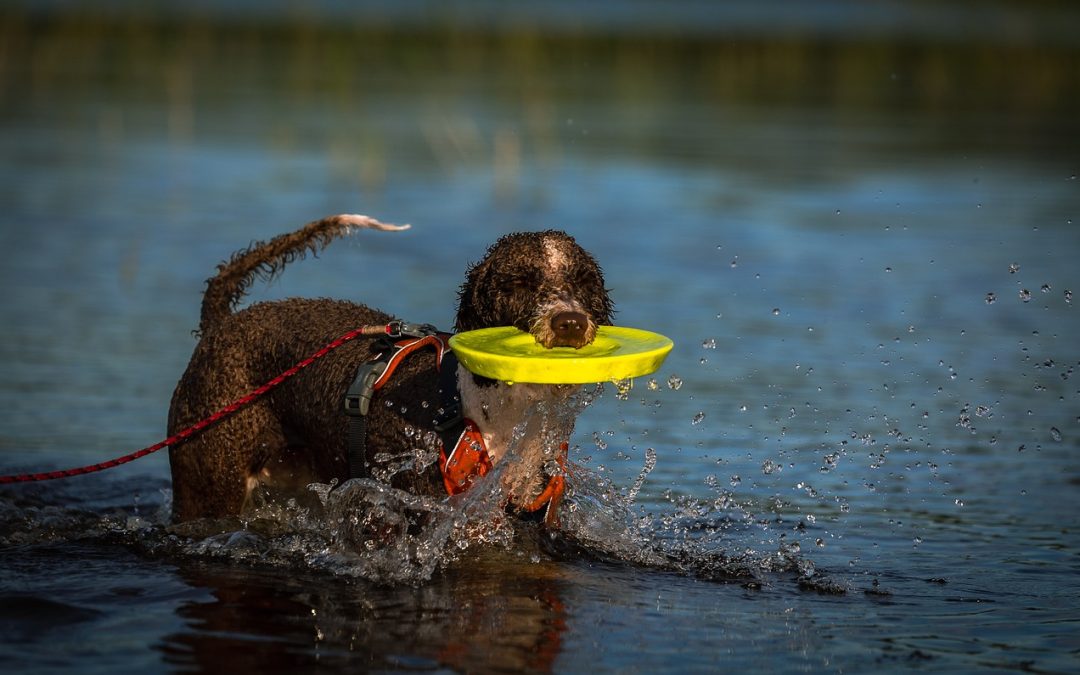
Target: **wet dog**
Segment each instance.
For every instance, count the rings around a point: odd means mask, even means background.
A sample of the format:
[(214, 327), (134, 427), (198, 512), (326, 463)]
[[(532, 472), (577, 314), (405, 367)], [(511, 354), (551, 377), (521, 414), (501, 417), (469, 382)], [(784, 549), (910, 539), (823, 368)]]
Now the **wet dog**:
[[(440, 400), (438, 356), (434, 350), (418, 350), (400, 363), (393, 376), (374, 394), (366, 420), (363, 470), (351, 469), (348, 454), (348, 422), (341, 403), (360, 366), (379, 357), (381, 347), (376, 340), (360, 338), (347, 343), (231, 417), (170, 448), (174, 521), (237, 516), (250, 509), (255, 491), (299, 495), (310, 482), (341, 482), (351, 477), (372, 478), (417, 495), (445, 496), (448, 489), (438, 460), (441, 448), (438, 433)], [(291, 261), (357, 229), (395, 230), (400, 228), (358, 215), (337, 215), (313, 222), (299, 230), (236, 252), (207, 283), (198, 331), (199, 341), (172, 398), (168, 422), (170, 436), (240, 398), (345, 333), (364, 325), (386, 325), (393, 316), (364, 305), (328, 299), (294, 299), (257, 303), (236, 312), (236, 305), (256, 278), (270, 279)], [(596, 260), (564, 232), (547, 231), (505, 235), (489, 248), (482, 260), (469, 268), (458, 295), (455, 331), (512, 325), (531, 334), (543, 347), (581, 347), (593, 341), (598, 326), (611, 323), (613, 307)], [(475, 376), (457, 365), (456, 380), (462, 415), (475, 421), (492, 464), (497, 465), (514, 443), (515, 461), (499, 474), (508, 506), (522, 508), (538, 499), (551, 479), (550, 428), (525, 420), (528, 411), (542, 402), (563, 400), (571, 388), (560, 385), (511, 385)], [(554, 431), (566, 441), (571, 429)]]

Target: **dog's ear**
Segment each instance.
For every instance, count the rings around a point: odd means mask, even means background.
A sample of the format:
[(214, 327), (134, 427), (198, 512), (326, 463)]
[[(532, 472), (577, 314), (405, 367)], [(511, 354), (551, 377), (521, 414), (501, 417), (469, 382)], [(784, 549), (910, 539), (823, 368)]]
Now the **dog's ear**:
[(503, 268), (509, 266), (505, 255), (497, 259), (489, 256), (469, 269), (464, 283), (459, 292), (459, 302), (455, 325), (456, 332), (503, 326), (515, 326), (523, 330), (528, 330), (528, 321), (536, 301), (535, 289), (507, 274)]
[(489, 308), (485, 307), (489, 299), (481, 296), (477, 290), (485, 286), (482, 280), (490, 271), (486, 260), (472, 264), (467, 271), (465, 280), (458, 292), (458, 306), (454, 328), (455, 332), (463, 332), (481, 327), (477, 324), (477, 317), (484, 316)]
[(580, 254), (572, 271), (569, 275), (575, 288), (580, 295), (579, 300), (597, 325), (612, 325), (615, 312), (609, 289), (606, 289), (603, 271), (593, 256), (575, 243)]
[(589, 312), (594, 318), (597, 325), (613, 325), (614, 317), (616, 311), (609, 294), (609, 289), (604, 288), (602, 280), (600, 284), (595, 292), (591, 293), (587, 299), (587, 308)]

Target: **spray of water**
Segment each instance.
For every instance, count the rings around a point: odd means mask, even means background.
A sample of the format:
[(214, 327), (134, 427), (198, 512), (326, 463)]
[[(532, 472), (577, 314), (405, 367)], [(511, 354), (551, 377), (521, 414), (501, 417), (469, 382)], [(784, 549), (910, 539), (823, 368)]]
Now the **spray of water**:
[[(528, 549), (560, 557), (587, 556), (693, 575), (702, 578), (755, 584), (762, 571), (795, 571), (807, 579), (814, 575), (814, 567), (800, 556), (800, 545), (781, 536), (779, 548), (762, 554), (748, 548), (731, 551), (732, 533), (752, 526), (763, 506), (740, 501), (714, 477), (710, 500), (670, 495), (668, 505), (638, 502), (663, 453), (647, 446), (640, 470), (630, 486), (618, 485), (606, 476), (602, 466), (593, 468), (575, 447), (565, 468), (557, 460), (560, 445), (573, 429), (575, 420), (604, 393), (604, 386), (588, 387), (562, 401), (537, 404), (516, 428), (508, 450), (489, 474), (466, 493), (448, 499), (419, 496), (391, 487), (391, 480), (401, 472), (425, 471), (434, 459), (432, 439), (415, 434), (415, 451), (392, 459), (383, 475), (336, 484), (311, 484), (312, 501), (276, 501), (266, 494), (255, 494), (254, 508), (241, 519), (206, 520), (172, 526), (169, 521), (168, 490), (155, 512), (136, 504), (134, 511), (23, 505), (0, 534), (2, 543), (20, 543), (49, 537), (118, 539), (151, 555), (314, 570), (386, 584), (421, 584), (477, 548)], [(505, 506), (525, 462), (550, 474), (565, 470), (568, 490), (559, 510), (559, 530), (544, 531), (515, 517)], [(623, 384), (616, 385), (616, 398), (623, 402), (629, 389)]]

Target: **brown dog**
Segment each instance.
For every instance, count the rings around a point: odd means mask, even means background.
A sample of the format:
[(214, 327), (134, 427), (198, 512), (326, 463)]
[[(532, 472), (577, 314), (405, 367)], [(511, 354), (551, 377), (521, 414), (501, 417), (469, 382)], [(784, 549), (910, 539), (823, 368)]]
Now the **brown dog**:
[[(415, 494), (433, 496), (448, 494), (438, 457), (441, 448), (436, 432), (441, 396), (436, 352), (420, 349), (399, 364), (393, 376), (374, 394), (368, 415), (363, 470), (350, 469), (347, 448), (348, 422), (341, 403), (360, 366), (380, 355), (378, 340), (359, 338), (345, 344), (248, 407), (195, 436), (170, 448), (174, 521), (241, 515), (257, 487), (296, 493), (309, 483), (371, 477)], [(289, 262), (355, 229), (404, 230), (361, 215), (336, 215), (312, 223), (299, 230), (236, 253), (208, 283), (202, 305), (199, 342), (173, 396), (168, 423), (170, 436), (248, 393), (343, 334), (361, 326), (388, 324), (392, 316), (363, 305), (325, 299), (295, 299), (258, 303), (239, 311), (232, 311), (256, 276), (272, 278)], [(532, 333), (543, 347), (580, 347), (593, 341), (597, 326), (610, 324), (613, 310), (599, 265), (571, 236), (555, 231), (506, 235), (490, 247), (482, 261), (472, 266), (460, 291), (455, 331), (511, 325)], [(463, 415), (477, 423), (491, 461), (496, 464), (514, 442), (520, 459), (501, 475), (508, 502), (519, 508), (535, 500), (548, 483), (550, 452), (540, 447), (544, 429), (516, 429), (537, 402), (564, 398), (570, 388), (557, 385), (510, 385), (475, 376), (457, 365), (456, 380)], [(565, 441), (570, 429), (560, 429)]]

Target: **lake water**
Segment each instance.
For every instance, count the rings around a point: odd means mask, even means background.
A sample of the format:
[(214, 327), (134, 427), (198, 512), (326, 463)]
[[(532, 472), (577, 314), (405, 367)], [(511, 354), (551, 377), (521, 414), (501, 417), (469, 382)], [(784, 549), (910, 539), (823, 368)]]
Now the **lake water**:
[[(320, 295), (369, 302), (400, 316), (449, 328), (464, 268), (505, 232), (554, 227), (568, 230), (603, 263), (621, 323), (670, 335), (677, 347), (660, 371), (623, 392), (609, 383), (578, 417), (563, 534), (552, 538), (520, 525), (494, 528), (486, 545), (435, 531), (396, 558), (359, 552), (333, 525), (350, 507), (348, 490), (332, 492), (326, 515), (275, 504), (219, 533), (169, 528), (169, 474), (164, 452), (103, 473), (58, 481), (0, 486), (0, 647), (6, 673), (322, 670), (601, 672), (1080, 670), (1080, 300), (1080, 117), (1078, 14), (1068, 3), (994, 3), (976, 15), (967, 3), (875, 4), (874, 11), (837, 1), (771, 18), (753, 3), (656, 7), (620, 1), (577, 14), (562, 3), (524, 13), (435, 10), (425, 3), (351, 8), (334, 2), (222, 13), (112, 8), (87, 15), (57, 2), (0, 10), (0, 284), (0, 474), (71, 467), (119, 456), (163, 438), (169, 398), (191, 352), (203, 282), (232, 251), (331, 213), (358, 212), (414, 226), (404, 234), (358, 233), (253, 291), (251, 300)], [(478, 496), (468, 518), (485, 518)]]

